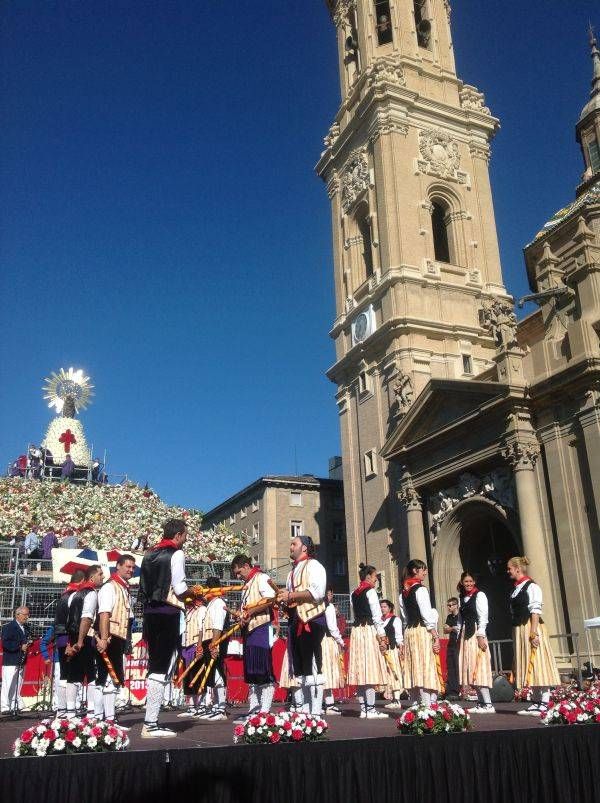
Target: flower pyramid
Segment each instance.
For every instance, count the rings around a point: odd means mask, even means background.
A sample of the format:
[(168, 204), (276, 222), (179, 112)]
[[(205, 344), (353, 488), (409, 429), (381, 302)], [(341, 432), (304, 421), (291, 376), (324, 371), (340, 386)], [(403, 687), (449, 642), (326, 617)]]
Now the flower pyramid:
[(0, 478), (0, 541), (12, 538), (18, 530), (27, 531), (32, 524), (37, 523), (43, 532), (51, 528), (60, 533), (65, 528), (72, 528), (86, 545), (93, 549), (109, 550), (114, 548), (128, 549), (135, 538), (149, 532), (151, 544), (161, 539), (162, 524), (169, 518), (184, 518), (188, 525), (188, 539), (185, 550), (187, 558), (193, 560), (213, 559), (227, 561), (247, 546), (242, 538), (224, 527), (203, 532), (201, 513), (165, 504), (154, 491), (131, 483), (120, 485), (85, 485), (14, 478)]

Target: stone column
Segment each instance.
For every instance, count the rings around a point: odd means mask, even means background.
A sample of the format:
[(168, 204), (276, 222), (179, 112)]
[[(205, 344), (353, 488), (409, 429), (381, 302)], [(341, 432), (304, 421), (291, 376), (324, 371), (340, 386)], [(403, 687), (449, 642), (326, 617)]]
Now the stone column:
[(408, 559), (413, 559), (417, 558), (426, 561), (427, 557), (425, 535), (423, 525), (423, 510), (421, 497), (410, 481), (408, 484), (403, 481), (402, 487), (398, 494), (399, 499), (406, 509), (407, 517), (408, 541), (407, 545), (408, 551)]
[(544, 531), (534, 467), (540, 453), (539, 444), (535, 441), (514, 441), (506, 446), (502, 456), (510, 463), (514, 473), (519, 517), (524, 554), (530, 559), (531, 565), (528, 571), (542, 590), (543, 598), (543, 618), (550, 634), (559, 632), (555, 612), (555, 595), (549, 567), (549, 559)]

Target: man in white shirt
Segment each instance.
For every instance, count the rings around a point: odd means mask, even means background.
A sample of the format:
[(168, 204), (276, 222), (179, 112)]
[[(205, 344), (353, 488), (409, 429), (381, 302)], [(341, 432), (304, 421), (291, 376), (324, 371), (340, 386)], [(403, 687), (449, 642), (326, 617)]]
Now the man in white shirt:
[(117, 686), (109, 668), (109, 663), (121, 687), (124, 683), (124, 665), (125, 645), (130, 637), (133, 614), (130, 596), (129, 583), (135, 569), (135, 560), (132, 555), (124, 554), (119, 557), (116, 566), (116, 570), (109, 581), (103, 585), (98, 594), (98, 637), (95, 645), (99, 655), (97, 662), (97, 686), (102, 690), (103, 712), (106, 722), (115, 722), (115, 708), (117, 693)]
[(185, 561), (182, 549), (186, 539), (186, 522), (181, 519), (170, 519), (163, 527), (163, 539), (145, 554), (142, 562), (139, 593), (138, 598), (144, 608), (144, 636), (148, 649), (147, 691), (145, 719), (141, 734), (143, 738), (176, 737), (175, 731), (158, 725), (158, 718), (165, 688), (172, 676), (178, 655), (185, 607), (184, 600), (188, 593), (188, 587), (185, 580)]
[(292, 539), (290, 546), (290, 556), (294, 565), (288, 576), (286, 589), (279, 592), (277, 596), (278, 601), (287, 606), (289, 611), (288, 657), (291, 677), (295, 676), (301, 685), (294, 691), (294, 700), (297, 710), (321, 716), (324, 687), (324, 677), (322, 673), (322, 641), (326, 630), (325, 607), (326, 581), (326, 571), (323, 565), (314, 558), (315, 547), (311, 538), (307, 536), (300, 536)]

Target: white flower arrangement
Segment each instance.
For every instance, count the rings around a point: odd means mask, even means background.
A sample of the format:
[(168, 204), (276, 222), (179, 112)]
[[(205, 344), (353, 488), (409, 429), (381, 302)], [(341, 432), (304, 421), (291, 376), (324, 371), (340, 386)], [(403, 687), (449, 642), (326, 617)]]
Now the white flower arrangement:
[(276, 714), (261, 712), (247, 718), (244, 723), (235, 725), (233, 739), (234, 743), (243, 742), (251, 744), (255, 743), (274, 744), (283, 742), (319, 741), (326, 738), (327, 722), (319, 717), (308, 714), (292, 712), (283, 712)]
[(72, 719), (60, 718), (43, 720), (40, 725), (25, 729), (13, 744), (13, 753), (14, 757), (31, 756), (45, 757), (53, 754), (124, 751), (129, 745), (129, 739), (125, 730), (115, 725), (85, 717), (81, 719)]

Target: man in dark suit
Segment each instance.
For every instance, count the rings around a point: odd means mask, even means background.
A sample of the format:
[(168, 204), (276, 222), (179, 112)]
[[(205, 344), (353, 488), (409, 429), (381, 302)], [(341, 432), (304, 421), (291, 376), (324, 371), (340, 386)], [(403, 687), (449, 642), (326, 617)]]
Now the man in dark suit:
[(1, 635), (3, 651), (2, 680), (2, 686), (0, 698), (0, 713), (5, 714), (18, 710), (18, 700), (23, 677), (23, 669), (25, 662), (27, 650), (30, 643), (30, 629), (27, 623), (29, 618), (29, 609), (25, 607), (20, 607), (15, 610), (15, 618), (2, 627)]

